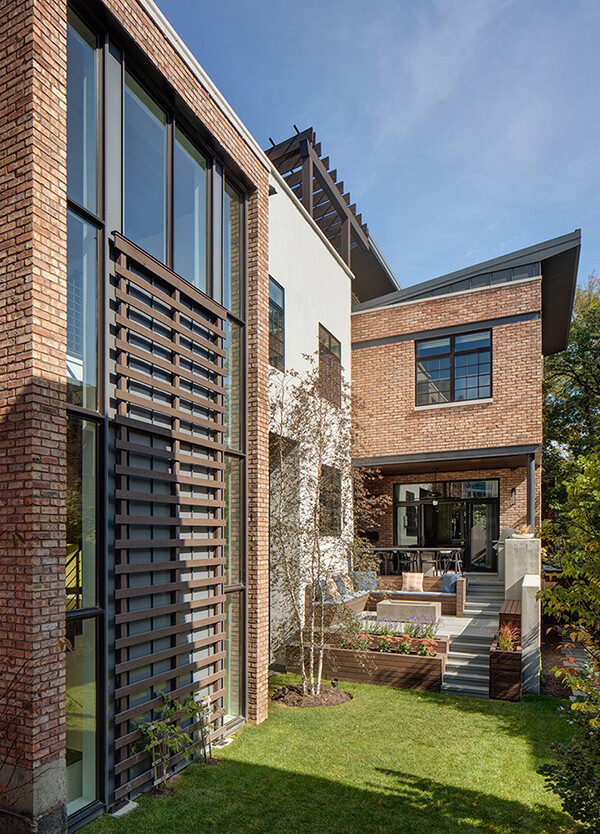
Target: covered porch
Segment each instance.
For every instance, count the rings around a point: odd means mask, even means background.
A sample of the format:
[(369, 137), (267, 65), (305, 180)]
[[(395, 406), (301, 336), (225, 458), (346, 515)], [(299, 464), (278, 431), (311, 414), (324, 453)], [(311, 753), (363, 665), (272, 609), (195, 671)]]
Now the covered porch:
[(358, 466), (378, 469), (382, 478), (372, 480), (372, 491), (389, 495), (390, 504), (378, 528), (365, 531), (380, 558), (379, 569), (381, 576), (397, 576), (406, 571), (418, 571), (430, 576), (439, 576), (448, 571), (471, 574), (481, 573), (494, 575), (498, 568), (498, 543), (520, 524), (529, 524), (534, 530), (539, 523), (540, 481), (535, 469), (539, 466), (540, 445), (530, 445), (411, 454), (358, 460)]

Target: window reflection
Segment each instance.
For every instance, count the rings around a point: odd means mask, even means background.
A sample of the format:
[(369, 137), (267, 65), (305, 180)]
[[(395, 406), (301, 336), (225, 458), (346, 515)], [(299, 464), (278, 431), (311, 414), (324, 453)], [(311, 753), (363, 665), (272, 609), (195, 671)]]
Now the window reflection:
[(173, 267), (176, 272), (202, 291), (207, 292), (207, 161), (178, 129), (174, 144), (173, 247)]
[(97, 405), (97, 232), (93, 226), (69, 211), (67, 216), (67, 402), (95, 410)]
[(97, 116), (96, 105), (97, 99), (96, 38), (75, 15), (69, 13), (69, 22), (67, 32), (67, 188), (69, 197), (91, 211), (96, 213), (97, 205), (97, 174), (96, 169), (97, 147)]
[(224, 379), (225, 393), (224, 401), (225, 407), (225, 443), (229, 448), (240, 450), (242, 442), (242, 421), (243, 417), (242, 402), (242, 331), (240, 327), (229, 320), (224, 326), (227, 334), (225, 348), (227, 353), (225, 361), (225, 375)]
[(97, 691), (96, 670), (96, 620), (67, 620), (66, 686), (66, 761), (67, 813), (71, 814), (93, 802), (97, 797), (96, 744), (97, 722), (96, 695)]
[(92, 422), (70, 415), (68, 419), (67, 436), (67, 541), (66, 564), (66, 611), (93, 607), (97, 604), (96, 585), (96, 555), (97, 551), (96, 528), (97, 501), (96, 492), (97, 458), (97, 440), (96, 425)]
[(226, 585), (240, 584), (241, 580), (242, 524), (242, 494), (241, 490), (242, 476), (242, 461), (236, 458), (225, 456), (225, 468), (225, 529)]
[(125, 89), (124, 124), (124, 192), (123, 197), (125, 235), (144, 250), (162, 262), (166, 259), (166, 115), (131, 76), (127, 73)]
[(224, 307), (239, 317), (242, 317), (242, 295), (241, 291), (242, 281), (242, 201), (240, 195), (226, 182), (223, 207), (223, 298), (222, 302)]
[(226, 691), (224, 699), (225, 712), (224, 721), (227, 722), (241, 715), (243, 711), (242, 686), (243, 682), (242, 669), (242, 617), (241, 592), (233, 592), (226, 595), (225, 609), (226, 619), (226, 630), (225, 649), (226, 653), (225, 668), (225, 677), (224, 684)]

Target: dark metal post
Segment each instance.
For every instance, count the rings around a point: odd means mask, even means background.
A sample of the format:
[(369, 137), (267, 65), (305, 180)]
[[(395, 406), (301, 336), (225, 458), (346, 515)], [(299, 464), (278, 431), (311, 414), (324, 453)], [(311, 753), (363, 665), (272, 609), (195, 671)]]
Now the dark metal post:
[(532, 530), (535, 530), (535, 495), (536, 491), (535, 484), (535, 453), (529, 453), (527, 459), (527, 523), (531, 526)]

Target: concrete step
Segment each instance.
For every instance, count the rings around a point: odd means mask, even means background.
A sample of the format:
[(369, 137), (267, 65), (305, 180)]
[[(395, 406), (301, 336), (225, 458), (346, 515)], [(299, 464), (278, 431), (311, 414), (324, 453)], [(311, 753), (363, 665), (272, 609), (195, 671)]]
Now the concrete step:
[(450, 646), (450, 654), (455, 655), (479, 657), (487, 657), (492, 643), (492, 637), (478, 638), (459, 638), (452, 639)]
[(468, 618), (474, 618), (492, 620), (498, 620), (499, 608), (484, 609), (478, 606), (474, 606), (470, 608), (465, 608), (464, 615)]
[(444, 683), (454, 683), (460, 686), (466, 686), (472, 684), (476, 686), (484, 686), (489, 683), (490, 677), (488, 670), (472, 670), (470, 669), (466, 672), (462, 670), (458, 671), (452, 670), (446, 671), (444, 675)]
[(486, 597), (478, 597), (476, 598), (468, 598), (465, 604), (465, 610), (474, 608), (485, 610), (500, 610), (501, 605), (498, 601), (492, 600)]
[(504, 591), (493, 591), (486, 588), (480, 590), (476, 590), (470, 587), (467, 593), (467, 599), (495, 599), (504, 601)]
[(504, 590), (498, 590), (483, 588), (485, 589), (468, 589), (467, 594), (467, 598), (475, 596), (476, 597), (491, 596), (489, 597), (500, 599), (500, 598), (504, 599)]
[(481, 654), (453, 653), (449, 653), (446, 665), (446, 669), (456, 670), (460, 669), (469, 670), (476, 670), (489, 671), (489, 662), (488, 655)]
[(486, 699), (489, 697), (489, 685), (476, 684), (464, 685), (453, 683), (446, 683), (442, 683), (441, 691), (446, 693), (479, 698)]

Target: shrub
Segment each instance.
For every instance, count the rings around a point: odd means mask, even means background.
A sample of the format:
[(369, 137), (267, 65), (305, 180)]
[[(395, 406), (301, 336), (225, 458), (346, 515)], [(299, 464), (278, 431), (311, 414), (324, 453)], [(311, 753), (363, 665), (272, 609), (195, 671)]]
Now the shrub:
[(498, 648), (503, 651), (516, 651), (519, 643), (519, 630), (505, 623), (499, 630), (498, 639)]
[(578, 685), (584, 687), (584, 696), (567, 708), (561, 706), (559, 710), (574, 729), (570, 742), (565, 744), (557, 743), (551, 745), (551, 749), (555, 756), (555, 761), (541, 766), (538, 771), (545, 779), (546, 787), (560, 797), (563, 807), (573, 818), (582, 822), (589, 831), (600, 833), (600, 677), (593, 673), (584, 680), (580, 677)]

